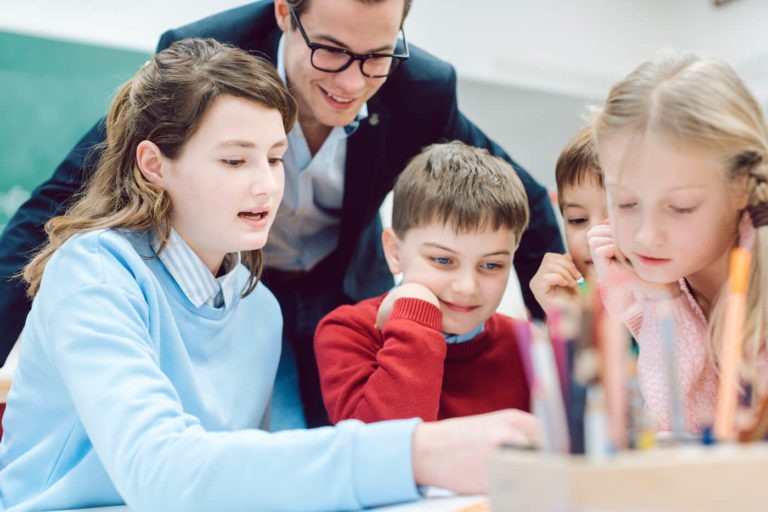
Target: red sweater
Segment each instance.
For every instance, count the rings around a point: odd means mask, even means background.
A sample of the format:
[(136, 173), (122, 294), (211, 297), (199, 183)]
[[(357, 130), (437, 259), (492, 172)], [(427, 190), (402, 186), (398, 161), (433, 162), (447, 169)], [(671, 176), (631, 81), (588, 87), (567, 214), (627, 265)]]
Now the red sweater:
[(315, 335), (315, 348), (325, 406), (333, 423), (352, 418), (368, 422), (400, 418), (419, 417), (426, 421), (488, 412), (504, 408), (530, 409), (530, 395), (514, 332), (514, 323), (520, 321), (497, 313), (486, 320), (483, 332), (471, 341), (447, 345), (441, 330), (442, 316), (438, 307), (419, 299), (403, 298), (397, 300), (382, 331), (375, 329), (375, 320), (383, 295), (354, 305), (342, 306), (331, 312), (320, 322)]

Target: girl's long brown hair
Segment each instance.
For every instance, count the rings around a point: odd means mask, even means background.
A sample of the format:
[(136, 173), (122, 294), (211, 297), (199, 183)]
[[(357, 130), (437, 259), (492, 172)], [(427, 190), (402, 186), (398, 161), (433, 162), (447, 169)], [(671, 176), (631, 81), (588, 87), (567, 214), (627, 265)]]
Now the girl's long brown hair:
[[(120, 88), (106, 118), (106, 139), (98, 148), (98, 161), (95, 171), (82, 192), (64, 215), (50, 219), (45, 227), (49, 240), (24, 269), (22, 275), (28, 285), (27, 294), (31, 299), (37, 294), (45, 266), (53, 253), (72, 236), (80, 232), (109, 228), (123, 228), (133, 230), (150, 230), (162, 242), (158, 252), (162, 251), (169, 237), (171, 202), (164, 190), (146, 181), (137, 165), (136, 152), (138, 144), (144, 140), (152, 141), (170, 159), (177, 158), (185, 144), (199, 127), (203, 116), (216, 98), (225, 94), (247, 99), (280, 112), (286, 133), (293, 127), (297, 112), (296, 103), (271, 64), (238, 48), (222, 44), (212, 39), (185, 39), (156, 54), (135, 76)], [(242, 260), (250, 271), (250, 277), (243, 291), (245, 296), (256, 287), (262, 268), (262, 249), (242, 252)]]

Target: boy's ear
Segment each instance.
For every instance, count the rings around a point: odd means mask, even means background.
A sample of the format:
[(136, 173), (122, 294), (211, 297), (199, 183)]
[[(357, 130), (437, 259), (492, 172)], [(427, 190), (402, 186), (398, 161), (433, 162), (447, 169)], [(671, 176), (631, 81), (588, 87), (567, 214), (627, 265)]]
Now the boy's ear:
[(137, 147), (136, 152), (137, 164), (144, 178), (151, 183), (158, 186), (162, 186), (164, 179), (163, 165), (164, 159), (163, 155), (157, 145), (150, 141), (144, 139)]
[(399, 274), (401, 270), (399, 248), (400, 250), (400, 242), (397, 236), (391, 227), (386, 227), (382, 233), (382, 244), (384, 253), (390, 272), (394, 275)]

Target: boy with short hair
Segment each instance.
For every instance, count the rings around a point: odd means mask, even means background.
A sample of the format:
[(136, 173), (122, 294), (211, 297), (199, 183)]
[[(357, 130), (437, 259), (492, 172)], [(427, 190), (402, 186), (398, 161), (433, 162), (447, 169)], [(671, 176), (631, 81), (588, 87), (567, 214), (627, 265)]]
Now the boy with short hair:
[(403, 283), (385, 295), (335, 309), (320, 322), (314, 339), (324, 401), (332, 423), (353, 417), (367, 422), (417, 416), (427, 421), (510, 408), (527, 411), (530, 407), (530, 394), (516, 340), (518, 329), (528, 327), (523, 320), (516, 320), (495, 312), (505, 291), (515, 251), (528, 222), (527, 198), (521, 181), (509, 164), (481, 149), (456, 142), (432, 145), (413, 158), (396, 182), (393, 193), (393, 224), (382, 235), (385, 256), (392, 274), (403, 273)]
[(596, 150), (593, 144), (591, 126), (584, 126), (571, 138), (562, 151), (556, 164), (556, 180), (559, 208), (563, 218), (566, 243), (568, 254), (550, 253), (545, 254), (538, 271), (530, 282), (530, 287), (536, 299), (546, 313), (550, 312), (556, 303), (561, 307), (568, 307), (567, 303), (578, 304), (579, 296), (577, 280), (584, 278), (589, 282), (594, 269), (589, 250), (587, 239), (587, 233), (591, 227), (603, 223), (608, 217), (604, 185)]

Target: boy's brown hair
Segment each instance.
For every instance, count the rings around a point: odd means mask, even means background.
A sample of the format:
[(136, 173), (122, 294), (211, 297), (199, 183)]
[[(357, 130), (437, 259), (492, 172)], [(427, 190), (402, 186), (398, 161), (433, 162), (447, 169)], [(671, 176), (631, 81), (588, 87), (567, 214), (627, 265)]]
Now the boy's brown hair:
[(593, 142), (592, 127), (588, 125), (581, 128), (568, 142), (561, 152), (556, 164), (555, 175), (559, 206), (562, 212), (562, 201), (563, 189), (567, 186), (577, 186), (586, 181), (590, 181), (602, 188), (604, 187), (601, 168), (599, 162), (596, 148)]
[(512, 166), (503, 159), (493, 156), (485, 149), (469, 146), (459, 141), (429, 145), (411, 160), (397, 180), (393, 190), (393, 216), (392, 227), (398, 238), (402, 239), (409, 229), (435, 222), (451, 225), (457, 233), (484, 229), (489, 226), (495, 230), (505, 228), (513, 231), (518, 244), (529, 219), (527, 196), (523, 185)]

